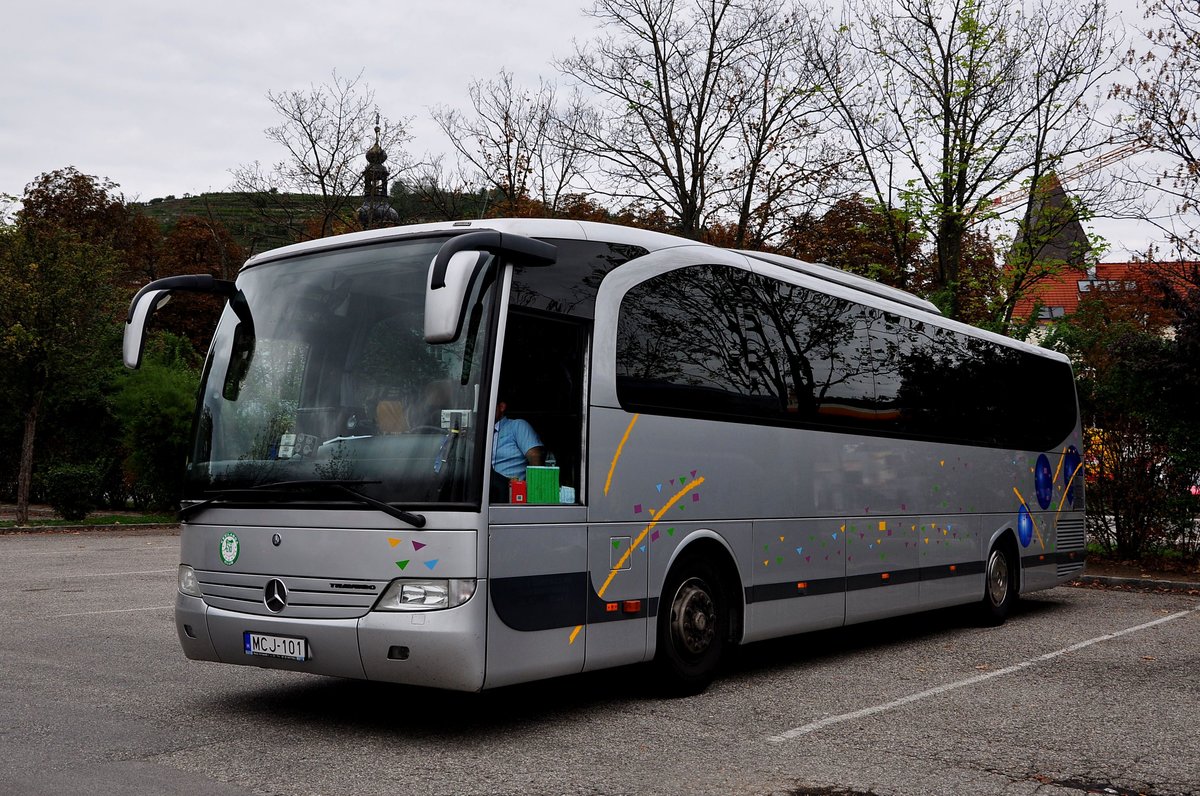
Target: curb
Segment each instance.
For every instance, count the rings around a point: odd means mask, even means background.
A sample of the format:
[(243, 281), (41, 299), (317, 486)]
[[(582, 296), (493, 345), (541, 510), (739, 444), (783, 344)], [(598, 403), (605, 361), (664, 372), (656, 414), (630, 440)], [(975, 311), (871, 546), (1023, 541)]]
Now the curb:
[(1156, 590), (1190, 592), (1200, 592), (1200, 583), (1196, 582), (1159, 580), (1143, 578), (1135, 578), (1104, 576), (1080, 575), (1068, 584), (1086, 586), (1093, 585), (1144, 590)]
[(92, 532), (177, 530), (181, 527), (176, 523), (127, 523), (129, 524), (77, 525), (43, 525), (0, 527), (0, 536), (22, 534), (44, 534)]

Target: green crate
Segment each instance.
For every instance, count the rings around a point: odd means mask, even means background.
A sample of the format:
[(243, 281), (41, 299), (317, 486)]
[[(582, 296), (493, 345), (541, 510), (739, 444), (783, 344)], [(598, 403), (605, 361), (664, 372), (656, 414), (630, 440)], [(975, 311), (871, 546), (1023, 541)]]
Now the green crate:
[(529, 466), (526, 470), (526, 477), (528, 492), (527, 502), (531, 504), (558, 504), (560, 495), (560, 472), (558, 467), (536, 466)]

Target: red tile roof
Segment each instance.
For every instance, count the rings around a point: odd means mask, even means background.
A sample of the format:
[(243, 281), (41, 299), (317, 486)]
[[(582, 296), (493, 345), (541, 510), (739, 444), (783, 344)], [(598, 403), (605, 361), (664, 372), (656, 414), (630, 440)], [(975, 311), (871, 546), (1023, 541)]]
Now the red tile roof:
[(1122, 263), (1100, 263), (1089, 271), (1066, 269), (1054, 276), (1043, 279), (1019, 297), (1014, 309), (1014, 319), (1027, 319), (1033, 311), (1035, 302), (1050, 312), (1051, 318), (1069, 316), (1077, 310), (1081, 300), (1090, 293), (1109, 292), (1145, 291), (1157, 280), (1165, 276), (1186, 290), (1190, 284), (1186, 277), (1198, 264), (1187, 262), (1157, 263), (1126, 262)]

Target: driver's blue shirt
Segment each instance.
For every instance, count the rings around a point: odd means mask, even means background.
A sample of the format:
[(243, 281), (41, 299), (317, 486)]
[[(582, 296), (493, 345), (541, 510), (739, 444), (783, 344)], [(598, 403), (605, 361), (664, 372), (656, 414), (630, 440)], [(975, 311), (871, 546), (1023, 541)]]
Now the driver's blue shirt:
[(526, 454), (529, 449), (544, 445), (533, 428), (526, 420), (503, 417), (496, 422), (493, 458), (493, 469), (508, 478), (524, 479), (526, 475)]

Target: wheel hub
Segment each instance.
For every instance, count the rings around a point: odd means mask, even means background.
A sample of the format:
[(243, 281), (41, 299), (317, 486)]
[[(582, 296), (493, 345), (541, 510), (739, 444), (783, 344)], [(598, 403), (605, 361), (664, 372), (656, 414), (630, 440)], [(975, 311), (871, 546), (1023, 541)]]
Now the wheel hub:
[(693, 655), (702, 654), (713, 642), (716, 623), (715, 604), (705, 584), (696, 578), (681, 585), (676, 595), (672, 608), (672, 635), (687, 652)]
[(987, 572), (988, 584), (988, 593), (991, 603), (995, 606), (1001, 606), (1007, 597), (1009, 585), (1009, 575), (1006, 557), (1000, 551), (994, 551), (989, 559)]

